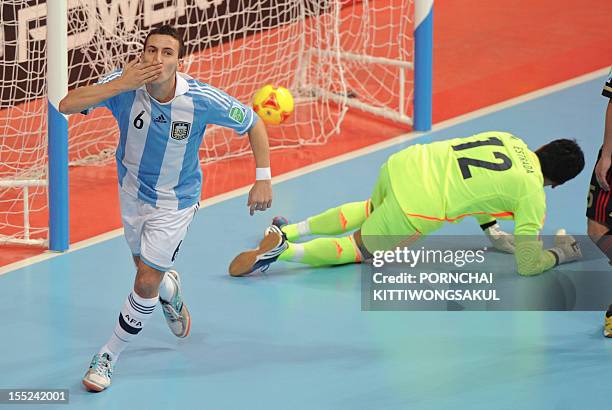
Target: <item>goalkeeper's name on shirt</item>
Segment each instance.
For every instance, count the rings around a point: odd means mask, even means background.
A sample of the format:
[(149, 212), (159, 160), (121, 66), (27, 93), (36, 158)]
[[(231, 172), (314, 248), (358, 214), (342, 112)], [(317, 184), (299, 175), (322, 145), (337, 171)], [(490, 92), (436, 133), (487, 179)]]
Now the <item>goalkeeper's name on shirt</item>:
[(479, 290), (416, 290), (412, 289), (408, 290), (396, 290), (383, 289), (372, 291), (372, 301), (501, 301), (498, 297), (495, 289)]

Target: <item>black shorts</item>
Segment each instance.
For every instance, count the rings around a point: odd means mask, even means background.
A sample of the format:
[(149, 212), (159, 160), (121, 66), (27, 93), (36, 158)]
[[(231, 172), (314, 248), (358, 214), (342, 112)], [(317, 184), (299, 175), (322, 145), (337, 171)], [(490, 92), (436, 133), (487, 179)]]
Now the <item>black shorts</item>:
[[(596, 179), (595, 170), (593, 172), (590, 184), (587, 202), (587, 208), (586, 215), (587, 217), (612, 229), (612, 202), (611, 197), (612, 191), (607, 192), (602, 189)], [(612, 168), (608, 171), (607, 179), (608, 183), (612, 186)], [(598, 156), (598, 161), (601, 156), (601, 149)]]

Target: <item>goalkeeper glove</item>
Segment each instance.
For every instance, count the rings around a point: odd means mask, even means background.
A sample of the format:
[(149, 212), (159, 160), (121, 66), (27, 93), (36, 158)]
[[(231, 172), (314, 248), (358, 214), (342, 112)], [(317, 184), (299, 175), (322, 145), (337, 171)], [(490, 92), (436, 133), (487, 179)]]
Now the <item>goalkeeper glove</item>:
[(515, 253), (515, 243), (513, 235), (502, 230), (498, 223), (495, 220), (487, 224), (481, 225), (481, 227), (495, 249), (502, 252), (511, 253)]
[(552, 248), (548, 249), (555, 257), (558, 265), (565, 263), (574, 261), (582, 258), (581, 248), (573, 236), (567, 235), (564, 229), (560, 229), (555, 236), (554, 242), (555, 246)]

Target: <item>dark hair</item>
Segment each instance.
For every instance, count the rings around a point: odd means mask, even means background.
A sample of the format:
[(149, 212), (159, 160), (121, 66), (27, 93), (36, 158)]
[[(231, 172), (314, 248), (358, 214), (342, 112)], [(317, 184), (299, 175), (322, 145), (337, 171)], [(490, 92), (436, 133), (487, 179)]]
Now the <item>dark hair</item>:
[(164, 25), (157, 28), (151, 30), (146, 37), (143, 44), (146, 49), (147, 42), (150, 36), (155, 35), (166, 35), (171, 37), (177, 40), (179, 44), (179, 53), (178, 57), (183, 58), (185, 50), (183, 39), (175, 28), (169, 25)]
[(578, 175), (583, 169), (585, 165), (584, 155), (582, 150), (575, 140), (563, 139), (557, 139), (539, 148), (536, 152), (540, 162), (543, 176), (552, 182), (558, 184), (562, 184)]

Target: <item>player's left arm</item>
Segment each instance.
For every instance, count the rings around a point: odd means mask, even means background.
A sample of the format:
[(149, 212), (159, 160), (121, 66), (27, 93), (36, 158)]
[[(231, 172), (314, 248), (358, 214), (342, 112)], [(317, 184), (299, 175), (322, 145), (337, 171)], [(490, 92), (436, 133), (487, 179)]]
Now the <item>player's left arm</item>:
[(541, 191), (523, 197), (519, 202), (519, 206), (515, 213), (515, 236), (516, 250), (515, 255), (518, 273), (524, 276), (533, 276), (544, 272), (558, 265), (580, 259), (582, 255), (580, 247), (571, 235), (567, 235), (563, 232), (558, 232), (554, 239), (555, 247), (545, 250), (538, 234), (543, 227), (546, 209), (545, 194)]
[(543, 189), (535, 189), (529, 186), (523, 186), (521, 195), (517, 192), (518, 197), (517, 206), (513, 211), (514, 215), (515, 227), (514, 232), (516, 249), (515, 253), (515, 257), (518, 273), (523, 276), (530, 276), (537, 275), (555, 266), (555, 260), (554, 256), (551, 252), (544, 250), (543, 243), (540, 238), (540, 232), (543, 228), (546, 212), (546, 198)]
[[(264, 211), (271, 207), (272, 203), (272, 191), (269, 146), (267, 131), (263, 121), (257, 118), (254, 124), (248, 131), (249, 140), (256, 164), (256, 181), (249, 192), (247, 205), (252, 216), (256, 210)], [(253, 115), (258, 116), (254, 112)]]
[(518, 273), (523, 276), (532, 276), (540, 274), (554, 267), (556, 264), (555, 256), (550, 251), (544, 250), (542, 241), (539, 236), (539, 225), (525, 221), (517, 220), (517, 225), (515, 231), (515, 245), (516, 243), (515, 257)]
[(256, 181), (249, 192), (247, 204), (251, 215), (258, 211), (264, 211), (271, 207), (272, 201), (272, 192), (269, 147), (268, 137), (265, 125), (252, 108), (244, 104), (220, 90), (207, 85), (200, 85), (206, 92), (206, 100), (209, 107), (207, 119), (208, 123), (215, 124), (232, 129), (240, 136), (248, 134), (250, 145), (256, 162)]

